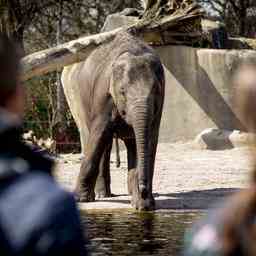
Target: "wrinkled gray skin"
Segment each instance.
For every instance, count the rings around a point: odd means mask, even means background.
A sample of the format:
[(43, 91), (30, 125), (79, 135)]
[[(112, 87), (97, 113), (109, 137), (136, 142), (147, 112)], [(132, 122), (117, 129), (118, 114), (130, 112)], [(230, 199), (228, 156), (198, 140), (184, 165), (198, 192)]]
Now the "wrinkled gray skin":
[(110, 185), (110, 153), (114, 134), (123, 141), (127, 147), (128, 161), (128, 189), (132, 197), (132, 204), (134, 208), (141, 210), (153, 210), (155, 205), (152, 193), (152, 183), (156, 150), (158, 140), (159, 128), (163, 106), (165, 81), (163, 68), (159, 59), (153, 50), (143, 42), (128, 33), (121, 33), (110, 43), (101, 47), (94, 51), (84, 63), (80, 63), (76, 68), (76, 75), (73, 81), (79, 88), (86, 125), (89, 131), (89, 136), (85, 149), (85, 157), (82, 163), (76, 190), (77, 199), (81, 202), (95, 201), (95, 192), (98, 197), (106, 197), (111, 196)]

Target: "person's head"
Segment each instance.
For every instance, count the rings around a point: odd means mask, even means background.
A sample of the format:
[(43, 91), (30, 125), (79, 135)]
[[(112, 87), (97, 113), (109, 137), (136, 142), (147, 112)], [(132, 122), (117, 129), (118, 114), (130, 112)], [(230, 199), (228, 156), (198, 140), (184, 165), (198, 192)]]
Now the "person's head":
[(19, 78), (20, 64), (20, 60), (17, 47), (14, 42), (5, 35), (0, 33), (0, 107), (14, 114), (18, 115), (18, 117), (22, 117), (24, 109), (24, 104), (25, 98), (24, 93), (24, 89), (20, 82)]
[[(222, 239), (224, 255), (247, 255), (249, 256), (256, 255), (256, 247), (255, 243), (256, 235), (256, 171), (256, 150), (253, 146), (250, 151), (252, 158), (252, 181), (248, 189), (244, 189), (236, 194), (227, 202), (226, 209), (224, 213), (224, 218), (223, 235)], [(247, 62), (240, 65), (233, 78), (233, 82), (235, 89), (235, 98), (238, 115), (249, 132), (256, 133), (256, 64), (252, 62)], [(255, 142), (254, 141), (256, 147), (256, 140)]]

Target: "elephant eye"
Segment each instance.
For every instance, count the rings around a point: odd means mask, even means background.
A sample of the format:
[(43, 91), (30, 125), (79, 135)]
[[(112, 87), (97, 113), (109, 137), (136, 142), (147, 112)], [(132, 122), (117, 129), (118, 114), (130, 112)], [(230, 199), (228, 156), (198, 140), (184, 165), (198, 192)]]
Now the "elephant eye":
[(124, 87), (121, 87), (120, 89), (120, 93), (121, 95), (125, 95), (125, 91)]

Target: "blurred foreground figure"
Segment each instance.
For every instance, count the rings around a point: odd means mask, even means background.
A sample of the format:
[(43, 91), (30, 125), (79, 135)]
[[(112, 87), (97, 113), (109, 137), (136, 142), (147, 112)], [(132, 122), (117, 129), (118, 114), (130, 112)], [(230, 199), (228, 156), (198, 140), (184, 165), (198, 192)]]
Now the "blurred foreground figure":
[[(256, 256), (256, 147), (251, 150), (253, 161), (253, 173), (252, 181), (249, 188), (237, 193), (224, 201), (217, 209), (212, 211), (205, 219), (195, 225), (191, 231), (187, 232), (185, 239), (185, 249), (183, 255), (188, 256)], [(249, 132), (256, 132), (256, 65), (252, 64), (243, 64), (234, 77), (234, 83), (236, 90), (236, 101), (239, 114), (247, 128)]]
[(47, 256), (75, 256), (86, 255), (82, 232), (80, 225), (79, 215), (72, 195), (62, 190), (54, 181), (51, 175), (53, 164), (50, 160), (43, 157), (40, 153), (36, 153), (21, 142), (21, 128), (24, 105), (24, 89), (19, 81), (19, 60), (16, 48), (8, 38), (0, 34), (0, 255), (3, 256)]

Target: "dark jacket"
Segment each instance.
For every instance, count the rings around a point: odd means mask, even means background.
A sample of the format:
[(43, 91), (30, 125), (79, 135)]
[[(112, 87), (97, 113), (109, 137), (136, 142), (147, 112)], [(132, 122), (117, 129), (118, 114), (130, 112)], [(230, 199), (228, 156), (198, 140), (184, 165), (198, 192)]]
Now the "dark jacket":
[(85, 244), (81, 229), (79, 216), (73, 196), (59, 187), (54, 181), (51, 175), (52, 165), (52, 161), (35, 152), (21, 142), (21, 133), (19, 129), (14, 127), (3, 128), (0, 123), (0, 256), (18, 256), (35, 256), (39, 255), (56, 256), (86, 255)]

